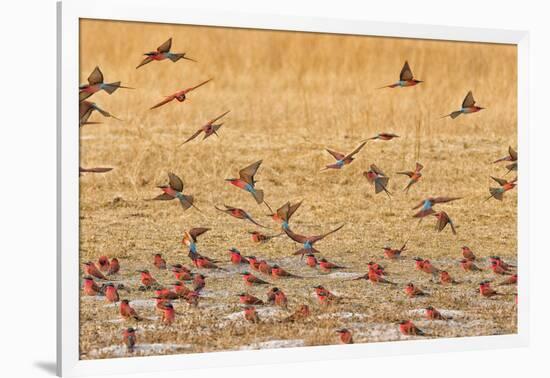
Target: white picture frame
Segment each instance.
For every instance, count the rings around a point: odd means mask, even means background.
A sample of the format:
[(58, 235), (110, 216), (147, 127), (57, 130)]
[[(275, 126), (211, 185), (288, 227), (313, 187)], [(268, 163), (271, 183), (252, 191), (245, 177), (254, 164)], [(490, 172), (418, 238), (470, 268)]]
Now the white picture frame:
[[(529, 341), (529, 247), (530, 243), (529, 220), (529, 129), (528, 110), (529, 34), (524, 31), (498, 30), (425, 25), (384, 23), (359, 20), (329, 19), (220, 11), (189, 9), (176, 0), (149, 1), (141, 0), (109, 2), (68, 0), (58, 4), (58, 136), (58, 163), (57, 266), (58, 270), (57, 373), (63, 376), (75, 376), (176, 370), (243, 365), (279, 362), (288, 363), (311, 360), (362, 358), (373, 356), (472, 350), (526, 346)], [(518, 148), (524, 152), (519, 162), (521, 173), (518, 188), (518, 268), (522, 279), (519, 283), (518, 331), (515, 335), (487, 336), (400, 342), (396, 341), (370, 344), (308, 347), (269, 350), (217, 352), (211, 353), (91, 360), (79, 360), (79, 132), (76, 125), (78, 102), (75, 89), (79, 83), (79, 22), (80, 18), (247, 28), (411, 38), (514, 44), (518, 49)]]

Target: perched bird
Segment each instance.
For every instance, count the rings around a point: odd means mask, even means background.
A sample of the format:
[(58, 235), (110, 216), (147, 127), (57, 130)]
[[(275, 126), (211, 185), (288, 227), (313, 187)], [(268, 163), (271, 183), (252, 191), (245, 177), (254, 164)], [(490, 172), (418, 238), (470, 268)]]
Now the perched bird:
[(186, 267), (180, 264), (173, 264), (175, 265), (171, 265), (171, 269), (170, 269), (177, 281), (188, 281), (193, 279), (193, 275), (191, 271)]
[(136, 341), (136, 331), (134, 328), (130, 327), (123, 331), (123, 342), (127, 349), (128, 353), (133, 353), (135, 349)]
[(232, 216), (238, 219), (247, 220), (256, 225), (263, 228), (269, 228), (267, 227), (262, 225), (255, 221), (246, 211), (242, 209), (229, 206), (224, 204), (225, 209), (217, 208), (219, 207), (215, 206), (216, 209), (227, 214)]
[(286, 308), (288, 303), (288, 300), (285, 294), (281, 289), (274, 291), (274, 304), (281, 307)]
[(246, 271), (241, 273), (240, 274), (242, 275), (244, 283), (248, 286), (261, 285), (265, 285), (270, 283), (261, 279)]
[(84, 293), (88, 296), (96, 296), (101, 294), (101, 290), (100, 288), (93, 279), (92, 277), (84, 277), (83, 280), (83, 289)]
[(383, 190), (391, 199), (391, 193), (387, 190), (387, 186), (389, 181), (389, 177), (384, 174), (375, 164), (371, 164), (370, 169), (367, 171), (363, 172), (363, 174), (370, 184), (373, 184), (375, 187), (375, 193), (377, 194)]
[(105, 272), (109, 270), (110, 262), (108, 257), (103, 255), (98, 258), (98, 262), (99, 268), (102, 272)]
[(267, 235), (260, 233), (262, 232), (254, 231), (248, 231), (248, 232), (251, 236), (252, 241), (256, 243), (265, 243), (272, 239), (280, 236), (284, 233), (280, 233), (275, 235)]
[(441, 271), (434, 266), (433, 266), (430, 260), (426, 259), (427, 260), (423, 260), (421, 265), (421, 269), (424, 273), (431, 274), (434, 279), (439, 275), (440, 272)]
[(340, 343), (345, 344), (354, 344), (353, 339), (351, 331), (345, 328), (344, 328), (336, 330), (336, 331), (339, 335)]
[(329, 153), (336, 159), (336, 162), (331, 164), (326, 165), (321, 171), (329, 169), (341, 169), (346, 165), (351, 164), (354, 159), (354, 155), (355, 155), (365, 146), (366, 142), (362, 142), (357, 148), (348, 154), (345, 154), (331, 150), (327, 149), (325, 150)]
[(156, 280), (151, 274), (148, 270), (137, 270), (140, 274), (140, 280), (142, 284), (145, 288), (149, 288), (155, 285), (157, 285), (157, 281)]
[(153, 264), (157, 269), (161, 270), (165, 270), (166, 268), (166, 263), (165, 259), (163, 259), (161, 254), (159, 253), (155, 253), (154, 256)]
[(461, 259), (463, 260), (460, 260), (460, 264), (461, 268), (465, 271), (483, 271), (477, 265), (476, 266), (472, 260), (465, 259)]
[(414, 323), (410, 320), (406, 320), (399, 322), (399, 330), (403, 335), (408, 336), (427, 336), (424, 332), (414, 325)]
[(406, 192), (408, 192), (411, 186), (419, 181), (422, 176), (423, 175), (419, 172), (423, 169), (423, 165), (417, 162), (414, 171), (405, 171), (397, 172), (397, 174), (405, 175), (409, 177), (410, 179), (407, 185), (403, 190)]
[(369, 269), (367, 273), (352, 280), (359, 280), (364, 279), (371, 282), (372, 284), (376, 284), (380, 283), (385, 284), (395, 285), (395, 283), (388, 280), (383, 277), (382, 274), (373, 267), (369, 265)]
[(399, 80), (395, 83), (378, 88), (378, 89), (387, 88), (393, 88), (400, 87), (398, 88), (414, 86), (424, 81), (414, 79), (413, 74), (409, 66), (408, 61), (405, 61), (404, 65), (401, 71), (399, 76)]
[(504, 200), (503, 199), (504, 193), (516, 187), (517, 183), (517, 177), (512, 180), (508, 181), (507, 180), (493, 177), (491, 177), (493, 180), (497, 182), (500, 186), (499, 188), (495, 188), (493, 187), (489, 188), (490, 194), (491, 194), (485, 201), (490, 200), (488, 199), (494, 198), (500, 201)]
[(255, 187), (256, 182), (254, 177), (263, 160), (260, 160), (244, 168), (239, 171), (239, 178), (233, 178), (224, 180), (237, 187), (247, 191), (252, 195), (258, 204), (263, 203), (264, 195), (263, 190), (257, 189)]
[(184, 187), (183, 182), (180, 177), (170, 172), (168, 174), (169, 181), (168, 185), (162, 185), (157, 187), (163, 191), (163, 193), (152, 199), (164, 201), (169, 200), (178, 199), (183, 209), (186, 210), (192, 207), (200, 211), (194, 204), (194, 197), (191, 195), (187, 195), (183, 194)]
[(410, 298), (412, 298), (420, 296), (426, 296), (427, 294), (420, 289), (416, 287), (413, 283), (409, 283), (405, 286), (404, 290), (405, 294)]
[(494, 296), (499, 296), (504, 294), (502, 294), (497, 292), (492, 287), (491, 288), (490, 281), (483, 281), (479, 284), (479, 288), (480, 296), (487, 298), (490, 298)]
[(156, 290), (155, 289), (155, 293), (156, 297), (168, 300), (175, 300), (179, 298), (179, 295), (174, 291), (169, 290), (171, 289), (165, 288), (160, 288)]
[(437, 219), (436, 226), (435, 224), (435, 229), (439, 232), (440, 232), (449, 224), (451, 228), (453, 234), (456, 235), (456, 232), (455, 227), (452, 221), (448, 215), (445, 211), (441, 211), (433, 214)]
[(256, 297), (252, 295), (245, 293), (240, 293), (238, 295), (240, 303), (247, 305), (263, 305), (264, 303), (263, 301)]
[(181, 59), (184, 59), (196, 62), (193, 58), (185, 57), (186, 53), (174, 53), (170, 52), (172, 42), (172, 38), (170, 38), (156, 49), (155, 51), (151, 51), (143, 54), (147, 57), (142, 60), (142, 62), (135, 68), (137, 69), (153, 61), (159, 61), (169, 59), (173, 62), (176, 62)]
[(179, 147), (194, 139), (204, 132), (203, 140), (209, 137), (214, 134), (218, 137), (217, 131), (223, 124), (223, 122), (219, 124), (214, 123), (223, 117), (231, 111), (227, 111), (211, 120), (201, 127), (192, 135), (186, 140), (177, 147)]
[(445, 203), (460, 199), (462, 197), (428, 197), (422, 201), (412, 208), (413, 210), (421, 208), (417, 213), (412, 216), (418, 218), (422, 218), (435, 213), (433, 206), (440, 203)]
[(284, 320), (287, 322), (293, 322), (297, 321), (302, 320), (310, 316), (310, 310), (308, 305), (304, 304), (302, 304), (296, 309), (294, 313), (289, 316)]
[(207, 277), (202, 274), (196, 274), (193, 276), (192, 287), (193, 287), (193, 291), (200, 292), (206, 285), (206, 281), (205, 278)]
[(195, 291), (190, 291), (190, 292), (186, 294), (183, 298), (187, 304), (191, 306), (192, 307), (198, 307), (200, 296), (199, 292)]
[(464, 258), (468, 260), (475, 261), (476, 257), (471, 249), (467, 246), (463, 246), (462, 249), (462, 254)]
[(441, 271), (440, 274), (440, 283), (443, 284), (455, 284), (457, 283), (451, 276), (447, 271)]
[(512, 275), (499, 283), (498, 282), (498, 286), (513, 285), (517, 284), (517, 274), (512, 274)]
[(198, 227), (196, 228), (192, 228), (189, 230), (184, 232), (184, 235), (182, 239), (182, 244), (186, 245), (188, 247), (189, 251), (193, 253), (197, 253), (197, 246), (196, 248), (197, 239), (199, 236), (210, 230), (210, 228)]
[(88, 120), (93, 112), (96, 111), (105, 117), (115, 119), (120, 121), (120, 119), (108, 112), (99, 107), (96, 103), (90, 102), (85, 100), (79, 103), (79, 126), (81, 127), (87, 124), (95, 124), (98, 122), (89, 122)]
[(104, 83), (104, 78), (102, 73), (97, 65), (89, 76), (87, 80), (89, 84), (83, 84), (79, 86), (79, 100), (82, 101), (86, 99), (95, 93), (103, 90), (110, 95), (115, 92), (118, 88), (133, 89), (133, 88), (122, 86), (120, 81), (109, 83)]
[(278, 209), (276, 212), (269, 215), (274, 220), (281, 223), (282, 229), (289, 229), (289, 223), (290, 219), (295, 212), (301, 205), (303, 201), (292, 204), (289, 202), (286, 203)]
[(82, 173), (105, 173), (110, 171), (114, 169), (113, 168), (107, 167), (97, 167), (87, 168), (79, 167), (79, 175), (82, 176)]
[(244, 309), (244, 319), (252, 323), (259, 323), (260, 321), (258, 314), (254, 306), (246, 306)]
[(318, 262), (316, 258), (313, 254), (309, 253), (306, 255), (306, 259), (305, 261), (307, 265), (311, 268), (316, 268), (316, 267), (318, 264)]
[(317, 292), (317, 297), (318, 301), (321, 306), (326, 307), (330, 306), (336, 302), (335, 297), (327, 295), (327, 294), (323, 292), (319, 292), (318, 294)]
[(336, 299), (337, 297), (330, 291), (323, 286), (322, 285), (318, 285), (313, 287), (317, 296), (321, 296), (319, 295), (325, 296), (331, 299)]
[(275, 300), (275, 295), (278, 290), (280, 290), (276, 287), (272, 287), (274, 288), (269, 289), (267, 293), (266, 292), (267, 299), (267, 303), (272, 304), (274, 304)]
[(118, 273), (120, 269), (120, 265), (118, 259), (116, 258), (112, 258), (110, 262), (109, 269), (107, 273), (109, 275), (113, 275)]
[(498, 275), (511, 275), (508, 270), (504, 269), (497, 261), (491, 261), (490, 263), (490, 267), (493, 272)]
[(115, 303), (119, 301), (120, 300), (118, 292), (116, 287), (115, 287), (113, 283), (110, 283), (105, 286), (105, 297), (107, 302), (111, 303)]
[(175, 320), (175, 311), (173, 305), (170, 303), (164, 303), (162, 310), (161, 322), (165, 325), (170, 326)]
[(213, 269), (225, 271), (226, 270), (222, 268), (217, 265), (209, 259), (203, 256), (199, 255), (191, 257), (194, 264), (197, 268), (202, 269)]
[(384, 256), (388, 259), (392, 260), (401, 257), (401, 253), (405, 251), (406, 250), (406, 246), (408, 241), (406, 241), (401, 248), (397, 249), (392, 249), (391, 247), (387, 246), (383, 247)]
[(183, 298), (187, 296), (192, 290), (187, 287), (183, 282), (179, 281), (173, 283), (173, 291), (181, 298)]
[(241, 255), (240, 251), (233, 247), (228, 250), (230, 254), (230, 260), (232, 264), (236, 265), (245, 264), (249, 264), (249, 263), (248, 259)]
[(464, 99), (460, 110), (454, 111), (451, 113), (442, 117), (443, 118), (450, 117), (453, 119), (457, 118), (459, 115), (464, 114), (468, 114), (478, 112), (484, 109), (485, 108), (481, 107), (475, 105), (476, 101), (475, 101), (473, 96), (472, 91), (469, 91)]
[(271, 275), (272, 269), (272, 268), (265, 260), (261, 260), (256, 264), (258, 264), (257, 267), (260, 272), (267, 275)]
[(429, 320), (447, 320), (452, 319), (452, 317), (444, 316), (436, 309), (432, 306), (429, 306), (425, 308), (426, 314), (426, 318)]
[(87, 275), (92, 276), (99, 279), (106, 280), (106, 278), (96, 266), (93, 262), (89, 261), (84, 263), (84, 271)]
[(123, 320), (133, 320), (131, 319), (138, 321), (142, 320), (142, 318), (138, 316), (136, 310), (130, 305), (128, 300), (126, 299), (125, 299), (120, 302), (119, 312)]
[(318, 253), (319, 251), (313, 247), (315, 243), (319, 242), (327, 236), (340, 230), (346, 224), (343, 224), (338, 227), (324, 234), (313, 236), (306, 236), (300, 235), (295, 233), (289, 229), (283, 229), (287, 236), (298, 243), (303, 244), (302, 248), (293, 253), (295, 255), (301, 255), (302, 257), (307, 254), (314, 253)]
[(330, 262), (324, 258), (321, 258), (318, 263), (319, 265), (320, 270), (324, 272), (325, 273), (329, 273), (336, 269), (347, 269), (346, 267), (335, 264), (331, 262)]
[(272, 277), (276, 279), (281, 278), (302, 278), (302, 277), (292, 274), (275, 264), (271, 268), (271, 273)]
[(246, 256), (246, 257), (251, 268), (256, 271), (259, 271), (259, 267), (260, 263), (256, 257), (254, 256)]
[(506, 270), (509, 270), (516, 267), (517, 266), (506, 263), (498, 256), (490, 256), (489, 259), (492, 264), (493, 260), (495, 262), (501, 267)]
[(189, 88), (184, 89), (167, 96), (165, 96), (165, 99), (151, 107), (150, 110), (152, 110), (160, 107), (176, 99), (179, 103), (183, 102), (187, 99), (186, 95), (190, 92), (204, 85), (212, 80), (213, 79), (209, 79), (205, 81), (204, 81), (199, 84)]
[(381, 132), (383, 133), (379, 133), (374, 136), (370, 138), (365, 139), (365, 141), (372, 140), (377, 140), (388, 141), (399, 137), (399, 135), (393, 133)]

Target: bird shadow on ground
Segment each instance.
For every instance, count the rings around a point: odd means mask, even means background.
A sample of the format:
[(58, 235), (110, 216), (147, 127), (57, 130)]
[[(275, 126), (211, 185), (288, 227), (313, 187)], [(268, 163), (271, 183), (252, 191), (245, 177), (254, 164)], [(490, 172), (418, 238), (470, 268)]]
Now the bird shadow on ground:
[(34, 361), (34, 366), (50, 374), (51, 375), (56, 375), (56, 364), (55, 362), (47, 361)]

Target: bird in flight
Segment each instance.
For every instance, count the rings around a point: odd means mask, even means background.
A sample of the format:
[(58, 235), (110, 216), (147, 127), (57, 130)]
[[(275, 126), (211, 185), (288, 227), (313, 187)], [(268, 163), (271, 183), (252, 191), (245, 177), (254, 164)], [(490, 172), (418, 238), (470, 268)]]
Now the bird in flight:
[(102, 73), (98, 66), (93, 71), (89, 76), (87, 80), (89, 84), (83, 84), (79, 86), (79, 101), (83, 101), (95, 93), (103, 90), (110, 95), (115, 92), (119, 88), (134, 89), (130, 87), (122, 86), (120, 81), (109, 83), (104, 83), (104, 78)]
[(120, 119), (108, 112), (102, 109), (95, 103), (84, 100), (84, 101), (80, 102), (79, 107), (79, 126), (81, 127), (87, 124), (96, 124), (99, 122), (88, 122), (89, 118), (94, 111), (96, 111), (103, 115), (104, 117), (113, 118), (120, 121)]
[(437, 219), (436, 225), (435, 227), (438, 232), (440, 232), (449, 224), (451, 228), (453, 234), (456, 235), (456, 232), (455, 227), (453, 222), (449, 216), (445, 211), (441, 211), (433, 214)]
[(462, 197), (429, 197), (419, 202), (419, 203), (411, 209), (413, 210), (421, 208), (417, 213), (412, 216), (418, 218), (423, 218), (427, 216), (435, 213), (433, 206), (439, 203), (445, 203), (460, 199)]
[(194, 139), (199, 136), (203, 131), (204, 133), (203, 140), (214, 134), (218, 137), (217, 130), (224, 124), (222, 123), (216, 124), (214, 123), (223, 117), (231, 111), (227, 111), (211, 120), (201, 127), (192, 135), (186, 140), (177, 147), (179, 147)]
[(239, 219), (247, 220), (260, 227), (265, 228), (269, 228), (267, 227), (262, 225), (255, 221), (247, 212), (242, 209), (237, 208), (229, 206), (228, 206), (224, 204), (225, 209), (219, 208), (215, 206), (216, 209), (227, 214)]
[(321, 171), (329, 169), (340, 169), (349, 164), (354, 160), (354, 155), (356, 154), (365, 146), (366, 142), (363, 142), (353, 151), (346, 155), (342, 153), (334, 151), (327, 149), (326, 151), (332, 155), (336, 160), (336, 162), (331, 164), (326, 165)]
[(491, 176), (492, 179), (497, 182), (500, 186), (501, 187), (495, 188), (489, 188), (490, 194), (491, 194), (485, 201), (490, 200), (488, 199), (494, 198), (500, 201), (504, 200), (503, 199), (504, 193), (516, 187), (517, 183), (517, 177), (509, 181), (508, 181), (504, 179), (496, 178)]
[(87, 168), (79, 167), (79, 174), (81, 177), (82, 173), (103, 173), (111, 171), (114, 168), (103, 167), (99, 167)]
[(400, 73), (399, 80), (395, 83), (378, 88), (379, 89), (386, 88), (407, 87), (414, 86), (424, 81), (414, 79), (413, 74), (407, 61), (405, 61), (404, 65)]
[(475, 101), (473, 96), (472, 91), (469, 91), (464, 99), (460, 110), (454, 111), (451, 113), (442, 117), (442, 118), (451, 117), (453, 120), (462, 114), (468, 114), (478, 112), (481, 110), (486, 109), (475, 105), (476, 101)]
[(150, 110), (152, 110), (164, 105), (174, 100), (175, 99), (180, 102), (183, 102), (187, 99), (186, 94), (194, 90), (211, 81), (213, 79), (209, 79), (193, 87), (188, 88), (177, 92), (171, 95), (167, 96), (166, 95), (164, 100), (151, 107)]
[(289, 221), (292, 216), (296, 210), (300, 207), (303, 201), (301, 201), (294, 204), (287, 202), (273, 213), (268, 215), (274, 220), (281, 223), (282, 229), (289, 229)]
[(183, 182), (180, 177), (179, 177), (173, 173), (168, 173), (169, 182), (168, 185), (162, 185), (157, 187), (163, 191), (163, 193), (152, 199), (155, 200), (172, 200), (177, 198), (180, 202), (183, 209), (186, 210), (192, 207), (200, 211), (193, 203), (195, 198), (191, 195), (187, 195), (183, 194), (183, 189), (184, 187)]
[(254, 177), (263, 160), (260, 160), (244, 168), (239, 171), (239, 178), (224, 179), (228, 182), (237, 187), (247, 191), (252, 195), (258, 204), (263, 203), (264, 199), (264, 194), (263, 190), (257, 189), (255, 187), (256, 182)]
[(170, 38), (156, 49), (156, 51), (151, 51), (143, 54), (147, 57), (135, 68), (137, 69), (153, 61), (159, 61), (169, 59), (173, 62), (176, 62), (181, 59), (186, 59), (195, 62), (197, 61), (184, 55), (187, 53), (174, 53), (170, 52), (172, 42), (172, 38)]
[(295, 255), (301, 255), (302, 259), (304, 255), (316, 253), (320, 252), (314, 248), (314, 244), (320, 241), (329, 235), (334, 233), (340, 230), (346, 224), (343, 224), (338, 227), (324, 234), (313, 236), (308, 236), (300, 235), (295, 233), (289, 229), (283, 229), (289, 238), (303, 245), (302, 248), (293, 253)]
[(369, 171), (366, 171), (362, 174), (365, 176), (369, 183), (374, 184), (375, 188), (375, 193), (377, 194), (383, 190), (391, 199), (391, 193), (387, 189), (388, 182), (390, 178), (384, 174), (375, 164), (371, 164)]
[(406, 192), (408, 192), (411, 186), (419, 181), (422, 176), (423, 175), (419, 172), (424, 168), (423, 165), (417, 162), (414, 171), (407, 171), (397, 172), (397, 174), (405, 175), (409, 177), (410, 179), (409, 183), (407, 185), (403, 190)]
[(364, 141), (373, 140), (379, 140), (388, 141), (399, 137), (399, 135), (393, 133), (389, 133), (383, 132), (382, 133), (378, 133), (378, 134), (370, 138), (365, 139)]
[(502, 158), (496, 160), (492, 163), (497, 163), (505, 161), (508, 162), (512, 162), (509, 164), (505, 166), (508, 170), (507, 174), (511, 171), (517, 171), (517, 162), (518, 156), (516, 151), (510, 146), (509, 145), (508, 154), (508, 155)]

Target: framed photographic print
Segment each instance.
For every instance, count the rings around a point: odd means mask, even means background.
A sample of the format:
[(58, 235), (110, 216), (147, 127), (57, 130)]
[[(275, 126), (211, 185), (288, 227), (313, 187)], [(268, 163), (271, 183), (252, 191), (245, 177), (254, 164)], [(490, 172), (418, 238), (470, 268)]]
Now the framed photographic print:
[(418, 25), (389, 24), (355, 20), (320, 19), (186, 9), (174, 1), (118, 1), (114, 3), (64, 1), (59, 4), (58, 213), (58, 373), (67, 376), (283, 362), (521, 346), (528, 342), (528, 163), (527, 74), (528, 36), (526, 32)]

